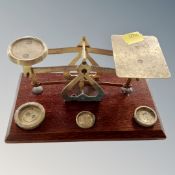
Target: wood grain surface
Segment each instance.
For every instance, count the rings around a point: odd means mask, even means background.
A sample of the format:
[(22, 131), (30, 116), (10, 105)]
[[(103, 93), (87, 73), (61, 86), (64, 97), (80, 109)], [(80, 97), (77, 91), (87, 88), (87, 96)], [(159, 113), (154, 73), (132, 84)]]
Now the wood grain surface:
[[(36, 95), (32, 94), (32, 87), (29, 80), (22, 75), (21, 74), (17, 96), (11, 116), (5, 140), (8, 143), (35, 142), (46, 142), (69, 141), (108, 140), (133, 140), (162, 139), (166, 138), (158, 114), (146, 82), (145, 80), (135, 81), (132, 83), (134, 90), (132, 94), (128, 96), (124, 95), (119, 87), (103, 85), (102, 87), (105, 93), (105, 96), (101, 102), (65, 102), (61, 95), (61, 91), (65, 84), (48, 85), (44, 86), (44, 92), (40, 95)], [(17, 108), (25, 102), (40, 102), (44, 107), (46, 111), (46, 116), (44, 122), (36, 129), (29, 131), (23, 130), (16, 125), (14, 121), (14, 113)], [(140, 127), (133, 119), (134, 111), (136, 107), (141, 105), (146, 105), (153, 108), (156, 112), (158, 116), (158, 120), (154, 126), (150, 128)], [(90, 111), (95, 115), (96, 119), (95, 125), (92, 128), (86, 129), (79, 128), (76, 123), (76, 115), (82, 111)], [(38, 74), (39, 81), (46, 81), (63, 80), (63, 78), (60, 74), (54, 73), (47, 73), (43, 74)], [(126, 81), (126, 79), (120, 79), (113, 74), (104, 74), (100, 80), (100, 81), (107, 82), (121, 83)]]

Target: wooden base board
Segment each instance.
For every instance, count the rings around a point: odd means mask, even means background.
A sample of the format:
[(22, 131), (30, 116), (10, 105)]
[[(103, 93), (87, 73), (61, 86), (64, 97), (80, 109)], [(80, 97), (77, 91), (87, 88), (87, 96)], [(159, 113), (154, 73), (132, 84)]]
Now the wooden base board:
[[(64, 101), (61, 95), (61, 91), (64, 86), (63, 84), (49, 85), (44, 86), (44, 92), (40, 95), (36, 95), (32, 94), (32, 87), (29, 80), (22, 75), (20, 79), (18, 92), (11, 118), (5, 140), (8, 143), (43, 142), (72, 141), (107, 140), (147, 140), (162, 139), (166, 138), (158, 114), (146, 82), (145, 80), (135, 81), (132, 83), (134, 90), (132, 94), (128, 96), (121, 93), (121, 89), (119, 87), (109, 86), (102, 86), (106, 95), (101, 102), (64, 102)], [(42, 103), (46, 111), (46, 116), (44, 122), (36, 129), (29, 131), (23, 130), (16, 125), (14, 121), (14, 113), (17, 108), (24, 103), (32, 101)], [(153, 108), (157, 112), (158, 120), (154, 126), (150, 128), (140, 127), (133, 119), (134, 111), (136, 107), (141, 105), (146, 105)], [(96, 123), (92, 128), (84, 129), (79, 128), (76, 123), (76, 116), (79, 112), (84, 111), (91, 111), (96, 117)], [(40, 81), (60, 80), (64, 78), (60, 74), (54, 73), (50, 73), (46, 74), (37, 74)], [(108, 81), (119, 83), (124, 82), (127, 80), (119, 78), (111, 74), (104, 74), (100, 80), (103, 81)]]

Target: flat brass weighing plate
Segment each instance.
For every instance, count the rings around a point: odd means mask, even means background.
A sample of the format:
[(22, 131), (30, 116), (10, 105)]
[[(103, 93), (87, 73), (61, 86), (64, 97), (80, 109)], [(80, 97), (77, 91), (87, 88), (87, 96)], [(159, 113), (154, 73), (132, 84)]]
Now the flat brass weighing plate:
[(35, 102), (29, 102), (20, 106), (15, 112), (15, 121), (16, 123), (19, 127), (27, 130), (36, 128), (38, 126), (41, 124), (45, 117), (45, 111), (44, 107), (40, 104)]
[(170, 77), (170, 73), (163, 54), (158, 41), (156, 37), (152, 36), (144, 36), (144, 40), (133, 44), (129, 44), (125, 42), (122, 36), (123, 35), (112, 35), (112, 42), (113, 52), (115, 64), (116, 72), (117, 76), (121, 77), (132, 78), (166, 78)]
[(81, 112), (77, 114), (76, 119), (76, 121), (77, 125), (81, 128), (85, 128), (83, 129), (87, 128), (90, 128), (94, 125), (95, 121), (95, 115), (89, 111), (81, 111)]
[(140, 107), (136, 108), (134, 115), (134, 118), (137, 123), (142, 126), (147, 127), (153, 126), (156, 122), (157, 120), (157, 116), (155, 111), (151, 108), (147, 106), (138, 106)]
[(8, 51), (8, 55), (11, 61), (17, 64), (23, 65), (25, 66), (29, 66), (37, 63), (43, 60), (47, 55), (48, 54), (48, 50), (46, 44), (42, 41), (40, 39), (28, 36), (24, 37), (23, 37), (16, 40), (9, 46)]

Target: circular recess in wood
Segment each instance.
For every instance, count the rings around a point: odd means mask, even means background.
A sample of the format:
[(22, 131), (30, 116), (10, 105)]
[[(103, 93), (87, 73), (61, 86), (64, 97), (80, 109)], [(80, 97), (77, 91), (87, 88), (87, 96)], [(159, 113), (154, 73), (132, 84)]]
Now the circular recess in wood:
[(95, 115), (89, 111), (81, 111), (81, 112), (77, 114), (76, 118), (76, 122), (79, 127), (82, 128), (86, 129), (87, 128), (91, 128), (95, 123)]
[(139, 107), (135, 109), (134, 118), (137, 123), (142, 126), (147, 127), (153, 126), (156, 122), (157, 120), (157, 116), (155, 111), (151, 108), (147, 106), (139, 106)]
[(14, 120), (15, 118), (15, 123), (21, 128), (28, 130), (33, 129), (39, 126), (43, 121), (45, 117), (45, 111), (44, 107), (40, 104), (36, 102), (29, 102), (24, 104), (23, 104), (15, 111), (15, 115)]

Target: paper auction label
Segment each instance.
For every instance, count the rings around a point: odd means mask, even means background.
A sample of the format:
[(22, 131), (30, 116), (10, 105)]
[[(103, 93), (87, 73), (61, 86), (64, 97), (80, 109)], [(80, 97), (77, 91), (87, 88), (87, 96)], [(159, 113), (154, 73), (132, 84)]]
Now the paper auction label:
[(143, 41), (144, 39), (143, 35), (141, 33), (137, 32), (131, 32), (133, 33), (128, 33), (122, 36), (123, 40), (128, 44), (132, 44)]

